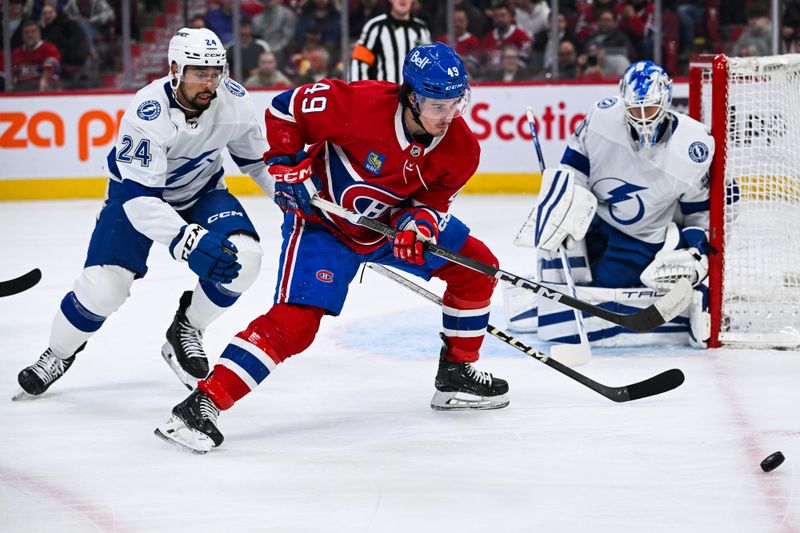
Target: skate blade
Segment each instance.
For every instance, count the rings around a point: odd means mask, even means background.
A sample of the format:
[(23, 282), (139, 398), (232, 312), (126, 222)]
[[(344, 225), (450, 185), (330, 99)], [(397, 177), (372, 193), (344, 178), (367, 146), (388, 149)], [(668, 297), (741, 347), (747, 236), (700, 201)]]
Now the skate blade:
[(11, 398), (12, 401), (21, 401), (32, 400), (36, 399), (40, 397), (40, 395), (33, 395), (27, 392), (20, 387), (16, 392)]
[(450, 410), (490, 410), (503, 408), (509, 405), (510, 402), (507, 395), (503, 395), (488, 397), (483, 397), (461, 392), (447, 392), (437, 391), (431, 401), (431, 408), (435, 410), (449, 411)]
[(188, 428), (179, 418), (172, 416), (168, 421), (155, 429), (154, 434), (161, 439), (183, 450), (188, 451), (194, 454), (205, 454), (214, 447), (213, 441), (206, 435), (198, 431)]
[(181, 382), (192, 392), (196, 389), (199, 379), (189, 374), (180, 366), (175, 357), (170, 344), (168, 342), (163, 345), (161, 352), (162, 356)]

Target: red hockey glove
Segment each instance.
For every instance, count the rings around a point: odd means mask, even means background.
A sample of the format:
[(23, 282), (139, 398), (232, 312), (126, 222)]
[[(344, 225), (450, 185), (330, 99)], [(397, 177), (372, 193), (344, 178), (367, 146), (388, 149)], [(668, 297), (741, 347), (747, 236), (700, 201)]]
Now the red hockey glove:
[(435, 244), (438, 238), (438, 227), (436, 218), (430, 210), (419, 208), (411, 208), (403, 211), (395, 221), (394, 225), (397, 232), (393, 244), (393, 252), (395, 257), (414, 264), (421, 265), (425, 263), (423, 243), (428, 242)]

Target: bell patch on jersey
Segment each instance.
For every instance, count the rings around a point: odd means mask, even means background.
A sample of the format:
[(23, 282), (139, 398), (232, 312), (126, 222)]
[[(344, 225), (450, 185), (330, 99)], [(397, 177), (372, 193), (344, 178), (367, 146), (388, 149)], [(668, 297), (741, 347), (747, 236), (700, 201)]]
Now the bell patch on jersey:
[(367, 156), (364, 165), (365, 169), (374, 174), (379, 174), (381, 170), (383, 164), (385, 160), (385, 156), (377, 153), (373, 151), (370, 151)]
[(316, 278), (320, 281), (326, 283), (332, 283), (334, 278), (334, 274), (327, 270), (319, 270), (316, 274)]
[(142, 119), (142, 120), (151, 121), (158, 117), (161, 112), (161, 106), (159, 102), (155, 100), (149, 100), (144, 102), (138, 107), (137, 112), (138, 117)]
[(602, 109), (604, 109), (608, 108), (612, 106), (616, 103), (617, 99), (616, 97), (607, 97), (597, 103), (597, 106)]
[(234, 95), (238, 97), (243, 97), (246, 91), (241, 85), (231, 79), (227, 78), (224, 83), (225, 87)]
[(700, 141), (694, 141), (690, 146), (688, 152), (691, 159), (697, 163), (701, 163), (707, 160), (709, 154), (709, 150), (707, 145)]

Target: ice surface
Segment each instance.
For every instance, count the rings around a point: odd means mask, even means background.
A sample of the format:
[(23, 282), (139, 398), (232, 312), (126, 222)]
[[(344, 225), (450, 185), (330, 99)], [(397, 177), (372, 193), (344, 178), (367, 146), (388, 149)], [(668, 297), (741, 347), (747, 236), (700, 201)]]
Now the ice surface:
[[(0, 301), (0, 531), (233, 532), (237, 531), (304, 532), (780, 532), (800, 531), (800, 509), (793, 465), (800, 454), (800, 358), (795, 352), (722, 350), (701, 353), (688, 348), (597, 350), (591, 363), (578, 370), (608, 385), (630, 384), (675, 366), (685, 371), (687, 383), (671, 393), (626, 404), (615, 404), (489, 336), (479, 368), (510, 380), (511, 405), (503, 410), (467, 413), (436, 413), (429, 408), (438, 351), (439, 312), (430, 303), (368, 270), (362, 284), (354, 283), (341, 318), (325, 318), (314, 346), (280, 366), (261, 387), (219, 418), (226, 443), (204, 457), (184, 453), (157, 439), (151, 432), (187, 394), (158, 353), (181, 293), (195, 284), (189, 269), (172, 261), (162, 246), (153, 246), (148, 277), (135, 283), (130, 299), (90, 342), (66, 377), (38, 400), (11, 403), (18, 370), (34, 361), (46, 346), (53, 312), (81, 269), (99, 201), (0, 203), (0, 279), (9, 279), (40, 266), (45, 278), (32, 290)], [(530, 251), (510, 244), (532, 201), (528, 196), (461, 196), (453, 208), (495, 252), (505, 269), (522, 276), (531, 270)], [(265, 198), (244, 198), (244, 204), (264, 239), (265, 259), (261, 277), (239, 303), (208, 330), (206, 348), (214, 358), (232, 335), (270, 307), (277, 268), (279, 211)], [(788, 460), (772, 473), (762, 473), (758, 462), (778, 449)], [(498, 290), (491, 322), (504, 328)], [(441, 284), (427, 285), (441, 294)]]

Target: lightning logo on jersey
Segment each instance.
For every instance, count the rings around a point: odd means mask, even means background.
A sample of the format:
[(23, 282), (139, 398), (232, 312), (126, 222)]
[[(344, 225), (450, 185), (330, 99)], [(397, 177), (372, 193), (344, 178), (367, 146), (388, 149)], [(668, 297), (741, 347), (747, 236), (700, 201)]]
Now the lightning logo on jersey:
[(612, 177), (601, 179), (592, 186), (592, 191), (599, 200), (609, 205), (609, 214), (618, 224), (629, 225), (634, 224), (643, 218), (645, 211), (645, 207), (641, 197), (637, 193), (648, 188), (629, 183), (621, 179)]

